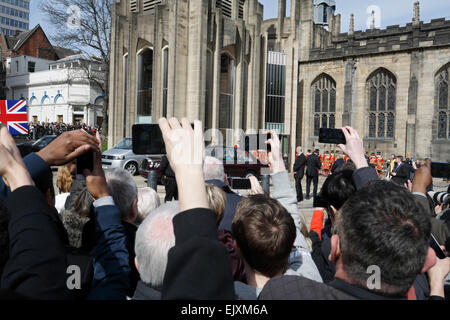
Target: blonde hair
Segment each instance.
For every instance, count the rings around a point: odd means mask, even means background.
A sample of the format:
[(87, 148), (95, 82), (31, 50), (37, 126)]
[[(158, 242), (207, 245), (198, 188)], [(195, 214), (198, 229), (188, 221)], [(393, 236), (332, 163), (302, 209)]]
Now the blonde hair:
[(58, 168), (57, 176), (56, 185), (58, 188), (60, 193), (66, 193), (70, 192), (73, 182), (73, 178), (71, 172), (72, 167), (76, 164), (70, 163), (65, 165)]
[(219, 225), (223, 217), (225, 209), (226, 197), (226, 196), (225, 192), (221, 189), (211, 184), (206, 184), (206, 190), (208, 202), (210, 209), (216, 212), (217, 216), (217, 221), (216, 219), (217, 226)]

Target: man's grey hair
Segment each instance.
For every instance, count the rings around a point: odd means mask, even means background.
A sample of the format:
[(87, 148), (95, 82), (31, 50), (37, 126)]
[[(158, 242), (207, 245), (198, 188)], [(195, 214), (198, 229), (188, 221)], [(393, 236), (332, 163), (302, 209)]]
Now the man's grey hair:
[(135, 223), (140, 224), (146, 218), (151, 211), (160, 206), (160, 199), (156, 191), (150, 187), (138, 188), (138, 215)]
[(204, 179), (207, 180), (217, 180), (224, 181), (225, 179), (224, 166), (222, 161), (214, 157), (208, 156), (206, 156), (204, 160), (203, 167)]
[(119, 168), (113, 168), (105, 171), (105, 176), (107, 183), (109, 192), (113, 198), (114, 202), (119, 209), (122, 215), (123, 219), (127, 217), (131, 209), (133, 201), (137, 200), (138, 195), (136, 182), (134, 180), (132, 175), (127, 171), (123, 169)]
[(154, 210), (146, 217), (137, 230), (135, 241), (135, 253), (141, 280), (146, 284), (157, 290), (161, 289), (167, 265), (169, 251), (175, 244), (175, 238), (172, 220), (179, 212), (179, 208), (178, 201), (173, 201), (164, 204)]

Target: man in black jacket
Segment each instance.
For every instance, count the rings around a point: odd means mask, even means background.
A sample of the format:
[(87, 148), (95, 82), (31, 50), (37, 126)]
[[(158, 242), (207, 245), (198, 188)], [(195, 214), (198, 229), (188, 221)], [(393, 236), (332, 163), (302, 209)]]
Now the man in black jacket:
[(306, 163), (306, 158), (303, 152), (302, 151), (302, 147), (298, 146), (296, 150), (297, 154), (297, 158), (296, 159), (293, 167), (295, 183), (296, 190), (297, 196), (297, 202), (299, 202), (303, 201), (303, 194), (301, 182), (304, 176), (305, 167)]
[(178, 191), (175, 176), (175, 174), (171, 167), (167, 157), (165, 154), (161, 159), (160, 170), (163, 176), (165, 176), (165, 182), (164, 182), (166, 194), (165, 198), (165, 202), (172, 201), (173, 199), (178, 200)]
[(397, 166), (393, 171), (391, 174), (392, 176), (392, 182), (393, 182), (401, 186), (403, 186), (409, 180), (411, 172), (415, 172), (411, 165), (405, 162), (403, 162), (403, 156), (400, 155), (396, 157)]
[(319, 152), (316, 148), (315, 152), (310, 155), (306, 160), (306, 167), (307, 165), (306, 174), (307, 178), (306, 195), (306, 199), (310, 199), (310, 190), (311, 180), (313, 183), (313, 197), (317, 197), (318, 179), (319, 174), (318, 171), (320, 170), (321, 166), (320, 157), (319, 159), (318, 152)]

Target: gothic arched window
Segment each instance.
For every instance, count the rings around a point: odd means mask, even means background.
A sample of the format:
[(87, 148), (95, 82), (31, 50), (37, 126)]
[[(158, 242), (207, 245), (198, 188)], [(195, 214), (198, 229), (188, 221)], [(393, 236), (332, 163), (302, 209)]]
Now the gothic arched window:
[(234, 84), (235, 62), (233, 58), (224, 53), (221, 56), (220, 88), (220, 95), (219, 118), (219, 127), (224, 129), (228, 128), (232, 128), (233, 102), (234, 98)]
[(378, 138), (382, 139), (389, 138), (387, 139), (394, 138), (395, 132), (395, 121), (396, 99), (396, 79), (394, 75), (388, 71), (382, 68), (380, 68), (371, 75), (367, 81), (369, 98), (369, 138)]
[(147, 122), (151, 121), (152, 111), (152, 87), (153, 65), (153, 50), (146, 48), (138, 55), (138, 101), (137, 110), (138, 122)]
[(313, 82), (311, 87), (313, 100), (313, 104), (314, 132), (313, 136), (319, 136), (319, 128), (335, 128), (336, 122), (335, 124), (336, 115), (335, 117), (336, 107), (336, 82), (329, 76), (325, 74), (321, 75)]
[(437, 98), (438, 106), (438, 139), (450, 139), (450, 105), (449, 88), (450, 80), (449, 82), (450, 65), (449, 65), (437, 74), (437, 88), (438, 100)]

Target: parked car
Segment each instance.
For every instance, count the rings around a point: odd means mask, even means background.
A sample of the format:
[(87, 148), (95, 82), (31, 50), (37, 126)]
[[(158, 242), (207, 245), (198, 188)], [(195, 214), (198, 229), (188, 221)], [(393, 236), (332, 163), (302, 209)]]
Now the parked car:
[(146, 159), (146, 155), (137, 155), (133, 153), (132, 148), (132, 138), (125, 138), (112, 148), (102, 153), (102, 165), (103, 169), (116, 168), (122, 168), (134, 175), (139, 174), (139, 169), (142, 165), (142, 161)]
[[(247, 178), (252, 175), (260, 179), (262, 175), (266, 173), (266, 169), (268, 174), (270, 166), (257, 160), (253, 154), (245, 152), (241, 149), (236, 149), (232, 147), (216, 146), (209, 146), (205, 148), (205, 155), (215, 157), (222, 161), (223, 161), (225, 174), (229, 177), (234, 177)], [(158, 183), (160, 183), (161, 173), (159, 170), (161, 159), (163, 155), (149, 155), (143, 162), (139, 171), (141, 176), (147, 178), (150, 170), (156, 170), (158, 175)]]
[(17, 144), (17, 146), (20, 152), (22, 157), (24, 157), (33, 152), (37, 152), (43, 149), (44, 148), (54, 140), (58, 137), (55, 135), (51, 135), (49, 136), (45, 136), (35, 141), (30, 141)]
[(162, 184), (161, 180), (162, 174), (160, 170), (159, 169), (161, 162), (161, 160), (164, 155), (160, 154), (155, 154), (157, 155), (149, 155), (144, 159), (140, 168), (139, 172), (142, 177), (147, 178), (149, 173), (149, 171), (154, 170), (157, 172), (157, 178), (158, 184)]

